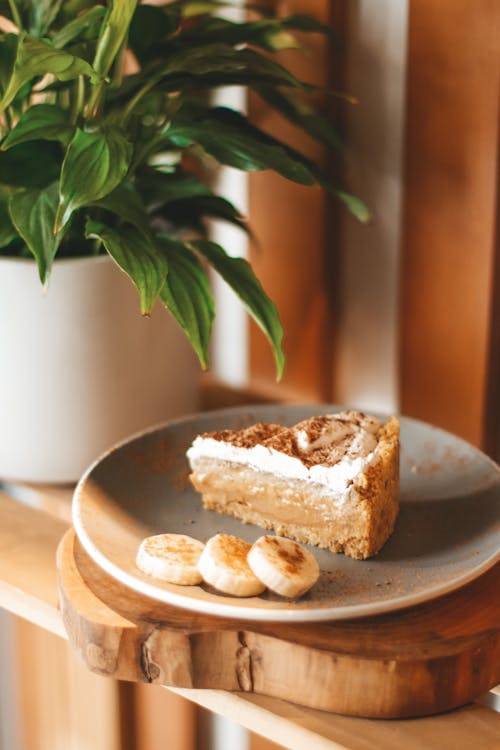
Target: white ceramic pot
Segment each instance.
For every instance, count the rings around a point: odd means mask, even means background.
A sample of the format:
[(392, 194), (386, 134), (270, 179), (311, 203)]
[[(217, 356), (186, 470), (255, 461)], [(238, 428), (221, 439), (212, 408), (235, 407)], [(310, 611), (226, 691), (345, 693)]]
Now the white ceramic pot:
[(138, 295), (130, 281), (108, 257), (57, 260), (54, 264), (48, 291), (41, 289), (34, 261), (0, 258), (0, 479), (40, 482), (72, 482), (77, 480), (89, 463), (114, 443), (147, 426), (196, 410), (199, 375), (199, 365), (184, 335), (168, 312), (158, 303), (149, 319), (140, 316)]

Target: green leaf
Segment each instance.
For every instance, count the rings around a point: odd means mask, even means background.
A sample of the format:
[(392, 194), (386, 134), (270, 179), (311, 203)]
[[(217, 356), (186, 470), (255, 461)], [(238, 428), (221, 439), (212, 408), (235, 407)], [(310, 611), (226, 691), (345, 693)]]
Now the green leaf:
[(144, 174), (139, 175), (137, 179), (138, 190), (147, 204), (155, 206), (164, 205), (170, 202), (195, 196), (205, 196), (212, 195), (212, 192), (206, 184), (199, 181), (194, 176), (184, 172), (180, 169), (170, 173), (161, 172), (156, 170), (150, 169)]
[(203, 196), (193, 196), (171, 201), (154, 209), (154, 215), (159, 216), (163, 219), (178, 227), (192, 228), (203, 233), (207, 232), (202, 222), (205, 217), (222, 220), (237, 226), (244, 231), (248, 231), (248, 227), (243, 217), (234, 205), (222, 197), (214, 195), (207, 195)]
[(193, 122), (173, 122), (165, 133), (169, 141), (180, 148), (184, 148), (198, 144), (208, 153), (221, 163), (246, 171), (255, 171), (271, 169), (291, 180), (308, 186), (318, 181), (311, 164), (304, 156), (250, 124), (246, 117), (235, 111), (221, 107), (206, 111), (205, 115)]
[(277, 49), (294, 48), (298, 46), (296, 40), (284, 27), (283, 20), (275, 18), (249, 22), (233, 22), (227, 19), (216, 17), (210, 17), (198, 22), (194, 28), (189, 28), (178, 36), (178, 42), (191, 46), (195, 43), (223, 43), (233, 46), (245, 43), (260, 47), (269, 51), (276, 51)]
[(184, 18), (190, 18), (215, 12), (225, 8), (243, 8), (255, 11), (262, 14), (264, 10), (263, 6), (256, 4), (251, 4), (236, 2), (229, 2), (222, 0), (175, 0), (166, 6), (165, 11), (170, 12), (180, 10)]
[(52, 36), (52, 42), (54, 46), (59, 49), (64, 47), (79, 36), (100, 23), (106, 14), (106, 8), (102, 6), (98, 5), (87, 10), (69, 22)]
[(31, 141), (15, 145), (7, 151), (0, 151), (0, 183), (18, 187), (32, 188), (45, 186), (57, 179), (60, 171), (62, 157), (60, 143), (37, 141)]
[(284, 28), (311, 33), (320, 33), (338, 40), (338, 36), (334, 30), (329, 26), (308, 15), (292, 15), (281, 19), (281, 23)]
[(17, 231), (12, 223), (6, 204), (2, 198), (0, 201), (0, 248), (7, 247), (18, 235)]
[(15, 0), (17, 7), (21, 13), (23, 28), (24, 29), (37, 37), (44, 36), (50, 26), (57, 16), (62, 5), (62, 0)]
[(55, 255), (63, 235), (54, 235), (53, 230), (55, 215), (58, 202), (58, 183), (54, 182), (48, 187), (37, 190), (28, 190), (14, 193), (11, 197), (9, 204), (10, 215), (13, 223), (36, 260), (40, 279), (43, 284), (47, 283)]
[[(178, 38), (178, 42), (191, 44), (196, 41), (204, 43), (225, 43), (233, 46), (244, 43), (259, 46), (270, 51), (292, 48), (300, 46), (291, 31), (300, 31), (308, 33), (321, 33), (336, 38), (335, 32), (328, 26), (308, 16), (300, 15), (264, 18), (255, 21), (237, 22), (211, 15), (199, 20), (193, 25), (187, 25)], [(195, 15), (201, 15), (198, 11)]]
[(254, 88), (261, 98), (276, 109), (290, 121), (301, 128), (314, 138), (329, 147), (340, 151), (344, 149), (344, 141), (333, 124), (319, 115), (305, 102), (299, 99), (294, 90), (281, 90), (268, 86), (258, 86)]
[(185, 49), (181, 47), (178, 51), (173, 53), (157, 73), (158, 78), (181, 73), (188, 73), (198, 77), (217, 73), (241, 75), (243, 73), (251, 74), (262, 81), (267, 80), (278, 85), (302, 87), (301, 82), (284, 67), (270, 60), (266, 57), (251, 49), (235, 49), (223, 44), (205, 44), (198, 47)]
[(150, 237), (133, 227), (129, 226), (120, 230), (114, 230), (99, 222), (87, 221), (86, 228), (86, 237), (99, 239), (104, 245), (109, 254), (117, 264), (130, 278), (139, 292), (141, 311), (142, 315), (149, 315), (156, 300), (164, 284), (167, 273), (168, 265), (163, 253), (157, 250)]
[(180, 11), (176, 14), (172, 13), (165, 13), (163, 8), (155, 6), (144, 4), (138, 6), (135, 11), (130, 26), (128, 40), (129, 46), (137, 58), (141, 63), (149, 59), (151, 52), (156, 50), (159, 42), (167, 36), (173, 33), (177, 30), (181, 16)]
[(22, 114), (20, 119), (15, 127), (2, 142), (1, 149), (6, 150), (22, 142), (41, 139), (46, 140), (57, 140), (67, 145), (75, 128), (68, 121), (68, 113), (56, 105), (44, 104), (33, 105)]
[(22, 86), (35, 77), (41, 77), (47, 74), (54, 75), (58, 80), (67, 81), (75, 78), (80, 75), (85, 75), (95, 80), (95, 73), (90, 65), (84, 60), (62, 50), (57, 50), (50, 44), (44, 41), (34, 39), (25, 34), (20, 34), (18, 40), (16, 58), (9, 81), (3, 92), (0, 102), (0, 111), (4, 110), (11, 103)]
[(57, 232), (67, 223), (73, 211), (80, 207), (94, 203), (109, 194), (125, 177), (131, 160), (132, 146), (118, 130), (110, 130), (95, 132), (87, 132), (77, 129), (73, 138), (68, 147), (61, 170), (60, 189), (60, 199), (56, 217), (55, 228)]
[(102, 208), (113, 213), (126, 223), (132, 224), (146, 233), (150, 230), (150, 218), (146, 211), (142, 200), (140, 196), (133, 186), (122, 183), (110, 193), (106, 196), (92, 205), (98, 208)]
[(185, 48), (181, 46), (168, 56), (167, 61), (150, 65), (136, 75), (128, 77), (113, 98), (117, 101), (124, 100), (129, 114), (142, 97), (155, 88), (165, 91), (184, 91), (226, 85), (248, 85), (270, 83), (275, 85), (305, 87), (299, 80), (283, 67), (250, 49), (234, 49), (228, 45), (218, 44), (208, 44), (199, 46)]
[(175, 92), (196, 92), (221, 86), (236, 85), (253, 87), (257, 85), (269, 84), (277, 86), (295, 87), (309, 91), (311, 86), (300, 81), (283, 67), (251, 49), (234, 49), (228, 45), (216, 44), (209, 44), (187, 49), (181, 46), (169, 56), (166, 62), (150, 64), (138, 73), (127, 77), (118, 90), (109, 92), (109, 101), (115, 105), (125, 106), (127, 113), (132, 112), (142, 98), (152, 91)]
[(18, 38), (16, 34), (8, 34), (1, 38), (0, 39), (0, 92), (3, 98), (3, 92), (7, 89), (14, 65), (16, 57)]
[(208, 365), (209, 346), (213, 322), (215, 316), (213, 299), (208, 278), (199, 260), (185, 244), (174, 241), (166, 237), (158, 237), (157, 241), (168, 262), (168, 272), (165, 284), (160, 294), (160, 298), (175, 318), (185, 333), (198, 357), (204, 370)]
[(132, 17), (139, 0), (111, 0), (108, 13), (103, 23), (97, 46), (94, 62), (94, 68), (103, 77), (107, 75), (126, 37)]
[(274, 304), (267, 296), (248, 262), (242, 259), (230, 257), (220, 245), (207, 240), (198, 240), (189, 243), (194, 247), (205, 257), (213, 267), (231, 287), (239, 297), (246, 308), (263, 331), (270, 342), (273, 349), (278, 380), (282, 377), (285, 361), (282, 345), (283, 331), (277, 310)]
[(334, 189), (333, 192), (346, 206), (353, 216), (363, 223), (366, 223), (370, 221), (372, 217), (371, 212), (367, 205), (358, 197), (350, 193), (340, 189)]

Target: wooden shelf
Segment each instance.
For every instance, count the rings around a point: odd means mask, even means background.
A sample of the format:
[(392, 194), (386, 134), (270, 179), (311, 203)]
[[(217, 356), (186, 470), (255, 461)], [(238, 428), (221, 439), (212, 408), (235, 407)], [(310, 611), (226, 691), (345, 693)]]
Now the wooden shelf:
[[(351, 718), (297, 706), (277, 699), (245, 694), (234, 694), (221, 691), (166, 688), (209, 710), (230, 718), (245, 727), (289, 748), (320, 750), (404, 750), (440, 750), (444, 747), (453, 747), (457, 750), (489, 750), (500, 745), (500, 714), (479, 703), (439, 716), (414, 720), (375, 720)], [(57, 604), (57, 577), (55, 559), (57, 545), (69, 525), (49, 514), (21, 504), (4, 493), (0, 493), (0, 606), (61, 637), (66, 638)]]

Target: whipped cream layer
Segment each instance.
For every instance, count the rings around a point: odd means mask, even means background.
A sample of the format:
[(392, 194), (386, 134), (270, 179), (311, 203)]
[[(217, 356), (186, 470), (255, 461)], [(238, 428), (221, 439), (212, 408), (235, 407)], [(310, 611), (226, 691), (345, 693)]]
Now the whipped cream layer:
[(347, 411), (342, 413), (310, 418), (290, 428), (271, 424), (258, 424), (244, 430), (227, 430), (202, 434), (196, 438), (186, 453), (192, 468), (197, 458), (213, 458), (245, 465), (257, 470), (292, 479), (301, 479), (325, 486), (331, 494), (345, 495), (353, 479), (369, 466), (379, 460), (376, 450), (381, 423), (378, 419), (358, 412)]

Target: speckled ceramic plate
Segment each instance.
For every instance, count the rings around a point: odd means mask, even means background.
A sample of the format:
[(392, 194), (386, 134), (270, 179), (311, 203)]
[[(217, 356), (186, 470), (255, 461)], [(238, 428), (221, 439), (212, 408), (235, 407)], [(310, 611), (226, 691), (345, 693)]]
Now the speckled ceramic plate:
[(99, 459), (86, 473), (77, 487), (73, 504), (73, 518), (78, 537), (88, 553), (102, 569), (132, 589), (166, 603), (212, 615), (274, 621), (312, 621), (351, 618), (387, 612), (417, 604), (460, 587), (491, 567), (500, 557), (500, 469), (476, 448), (443, 431), (405, 417), (401, 421), (401, 508), (394, 533), (378, 555), (363, 562), (312, 547), (322, 571), (319, 581), (303, 598), (290, 602), (268, 592), (258, 597), (242, 599), (219, 594), (205, 585), (185, 587), (162, 583), (141, 573), (134, 563), (139, 542), (148, 535), (166, 532), (186, 533), (204, 541), (220, 530), (253, 541), (263, 533), (261, 528), (203, 509), (199, 495), (190, 487), (185, 451), (198, 432), (243, 427), (261, 420), (291, 425), (311, 415), (339, 411), (339, 406), (307, 406), (271, 406), (230, 409), (195, 416), (160, 427), (130, 439)]

